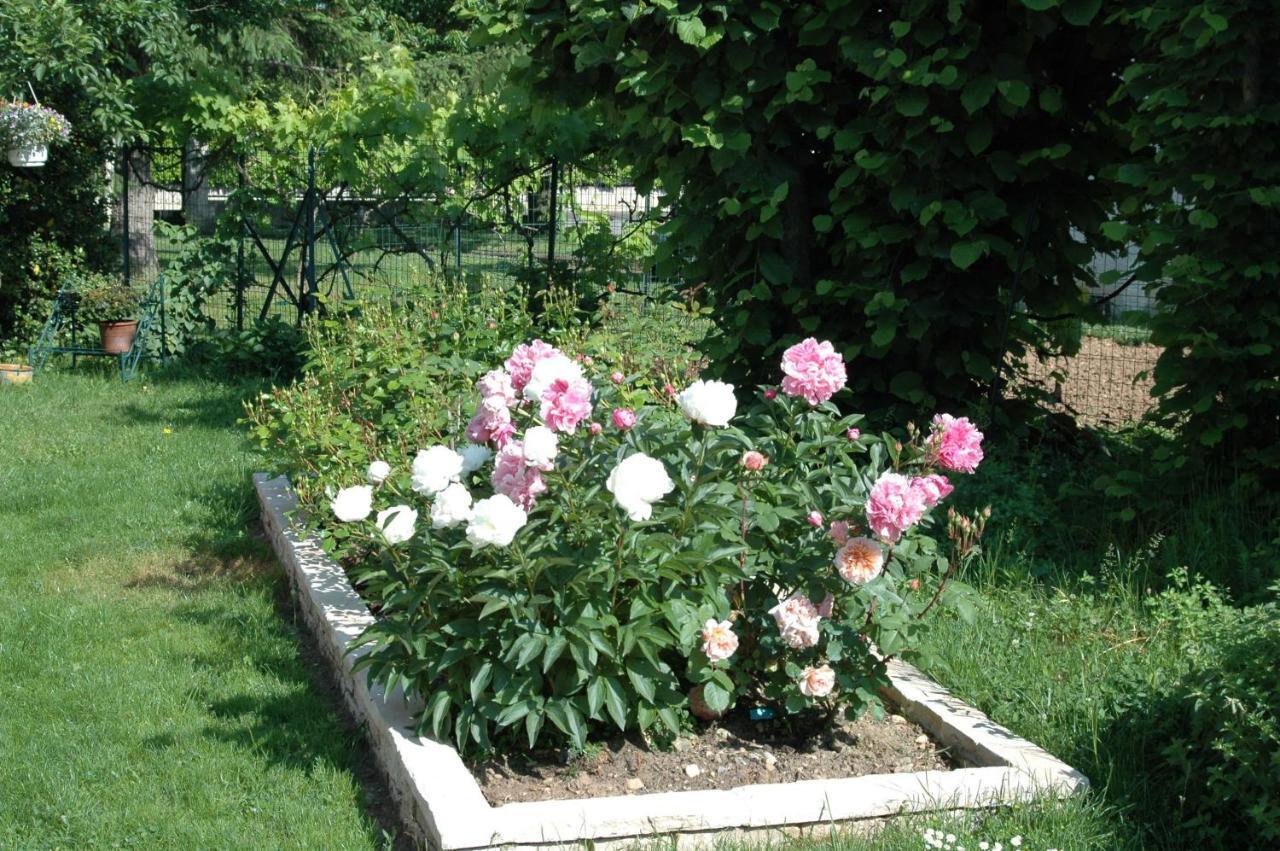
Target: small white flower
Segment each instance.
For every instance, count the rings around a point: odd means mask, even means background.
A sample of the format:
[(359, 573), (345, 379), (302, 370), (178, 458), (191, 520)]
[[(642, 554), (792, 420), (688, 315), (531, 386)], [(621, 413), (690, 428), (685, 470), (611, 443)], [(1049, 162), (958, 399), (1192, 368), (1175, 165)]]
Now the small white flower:
[(386, 462), (381, 460), (374, 460), (369, 466), (367, 472), (367, 480), (372, 485), (380, 485), (390, 475), (391, 469), (390, 465)]
[(462, 475), (468, 475), (478, 470), (492, 457), (493, 453), (488, 447), (477, 444), (469, 444), (461, 450), (462, 464)]
[(460, 483), (452, 483), (436, 496), (430, 514), (433, 528), (449, 528), (466, 522), (470, 519), (472, 511), (472, 497), (466, 487)]
[(674, 489), (675, 485), (660, 461), (642, 453), (637, 453), (626, 458), (615, 467), (607, 479), (606, 487), (614, 496), (616, 503), (627, 513), (631, 520), (639, 522), (650, 519), (652, 512), (652, 505)]
[(952, 833), (947, 833), (944, 840), (948, 843), (955, 843), (957, 837)]
[(526, 384), (523, 389), (524, 398), (528, 400), (541, 401), (542, 394), (553, 382), (559, 379), (572, 380), (585, 378), (581, 365), (564, 355), (557, 353), (536, 363)]
[(677, 401), (682, 411), (690, 420), (707, 426), (716, 427), (725, 427), (736, 412), (736, 400), (733, 386), (724, 382), (699, 380), (692, 384), (677, 396)]
[(533, 426), (526, 431), (523, 441), (523, 450), (525, 462), (544, 471), (548, 471), (552, 469), (558, 453), (558, 437), (551, 429), (544, 426)]
[(1022, 838), (1019, 834), (1010, 839), (1010, 844), (1014, 847), (1020, 847), (1022, 844)]
[(339, 491), (331, 503), (331, 507), (338, 520), (344, 522), (352, 522), (366, 519), (372, 511), (372, 486), (362, 485), (345, 488)]
[(446, 446), (436, 445), (424, 450), (419, 451), (412, 464), (412, 478), (411, 485), (413, 490), (426, 496), (431, 496), (443, 490), (452, 482), (458, 481), (461, 476), (463, 467), (463, 457)]
[(410, 540), (414, 535), (418, 512), (407, 505), (397, 505), (377, 513), (376, 524), (381, 531), (386, 542), (392, 546)]
[(978, 846), (981, 851), (989, 851), (990, 847), (990, 843), (985, 840), (980, 841)]
[(475, 503), (466, 531), (467, 538), (474, 546), (508, 546), (512, 541), (517, 531), (527, 523), (527, 514), (508, 497), (502, 494), (498, 494)]

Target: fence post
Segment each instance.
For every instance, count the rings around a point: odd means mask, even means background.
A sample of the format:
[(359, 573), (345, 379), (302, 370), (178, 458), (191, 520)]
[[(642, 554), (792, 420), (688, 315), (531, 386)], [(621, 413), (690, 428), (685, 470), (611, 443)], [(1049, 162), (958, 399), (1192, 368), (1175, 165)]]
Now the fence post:
[(547, 264), (547, 278), (548, 290), (552, 287), (554, 280), (554, 268), (556, 241), (558, 222), (558, 198), (559, 166), (558, 159), (553, 157), (551, 161), (550, 192), (550, 201), (548, 231)]
[(307, 293), (304, 300), (305, 312), (310, 313), (315, 309), (318, 291), (315, 266), (315, 219), (316, 199), (315, 146), (308, 146), (308, 189), (304, 200), (305, 208), (305, 272), (307, 287)]
[[(245, 290), (245, 261), (244, 238), (245, 224), (241, 213), (239, 225), (237, 229), (237, 258), (235, 292), (235, 319), (237, 331), (242, 331), (244, 326)], [(243, 203), (243, 191), (246, 185), (246, 165), (243, 152), (237, 156), (238, 184), (238, 194), (237, 203)]]
[(123, 145), (122, 150), (123, 169), (122, 174), (122, 220), (121, 224), (123, 263), (123, 277), (125, 286), (129, 286), (131, 282), (130, 241), (130, 224), (129, 196), (130, 150), (128, 145)]

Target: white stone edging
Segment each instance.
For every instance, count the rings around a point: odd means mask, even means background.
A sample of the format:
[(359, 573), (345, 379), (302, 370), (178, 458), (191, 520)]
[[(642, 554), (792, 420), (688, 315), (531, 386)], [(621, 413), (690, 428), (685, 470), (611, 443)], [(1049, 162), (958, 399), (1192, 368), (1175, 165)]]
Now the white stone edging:
[(340, 567), (289, 521), (298, 502), (286, 477), (254, 476), (266, 532), (291, 581), (302, 615), (336, 675), (348, 707), (366, 730), (405, 825), (418, 843), (441, 851), (582, 844), (629, 844), (657, 836), (676, 836), (680, 845), (709, 846), (718, 834), (802, 827), (825, 828), (839, 822), (878, 820), (904, 813), (988, 807), (1045, 796), (1070, 796), (1088, 788), (1086, 776), (964, 704), (908, 663), (891, 661), (885, 700), (963, 760), (978, 767), (746, 786), (737, 788), (517, 803), (491, 807), (454, 747), (414, 734), (410, 708), (400, 692), (390, 694), (351, 669), (363, 650), (347, 651), (374, 618)]

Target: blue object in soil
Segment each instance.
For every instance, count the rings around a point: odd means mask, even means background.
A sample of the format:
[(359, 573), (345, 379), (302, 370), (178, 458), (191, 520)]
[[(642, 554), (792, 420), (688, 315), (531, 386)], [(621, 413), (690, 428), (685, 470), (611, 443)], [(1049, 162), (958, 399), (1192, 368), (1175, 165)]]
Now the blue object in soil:
[(753, 721), (765, 721), (775, 719), (775, 712), (772, 708), (766, 707), (754, 707), (749, 710), (749, 718)]

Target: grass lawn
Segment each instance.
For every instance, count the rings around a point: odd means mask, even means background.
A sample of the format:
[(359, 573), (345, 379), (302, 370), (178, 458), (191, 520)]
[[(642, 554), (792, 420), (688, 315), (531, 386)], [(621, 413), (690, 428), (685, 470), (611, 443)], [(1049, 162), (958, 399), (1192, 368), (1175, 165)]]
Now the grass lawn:
[(345, 727), (317, 669), (308, 663), (286, 609), (282, 574), (251, 530), (256, 510), (249, 479), (255, 461), (235, 425), (244, 388), (185, 378), (148, 378), (125, 385), (107, 371), (72, 374), (45, 373), (29, 386), (0, 388), (0, 664), (0, 847), (20, 849), (111, 847), (176, 848), (374, 848), (385, 841), (364, 800), (382, 794), (362, 780), (371, 774), (356, 733)]

